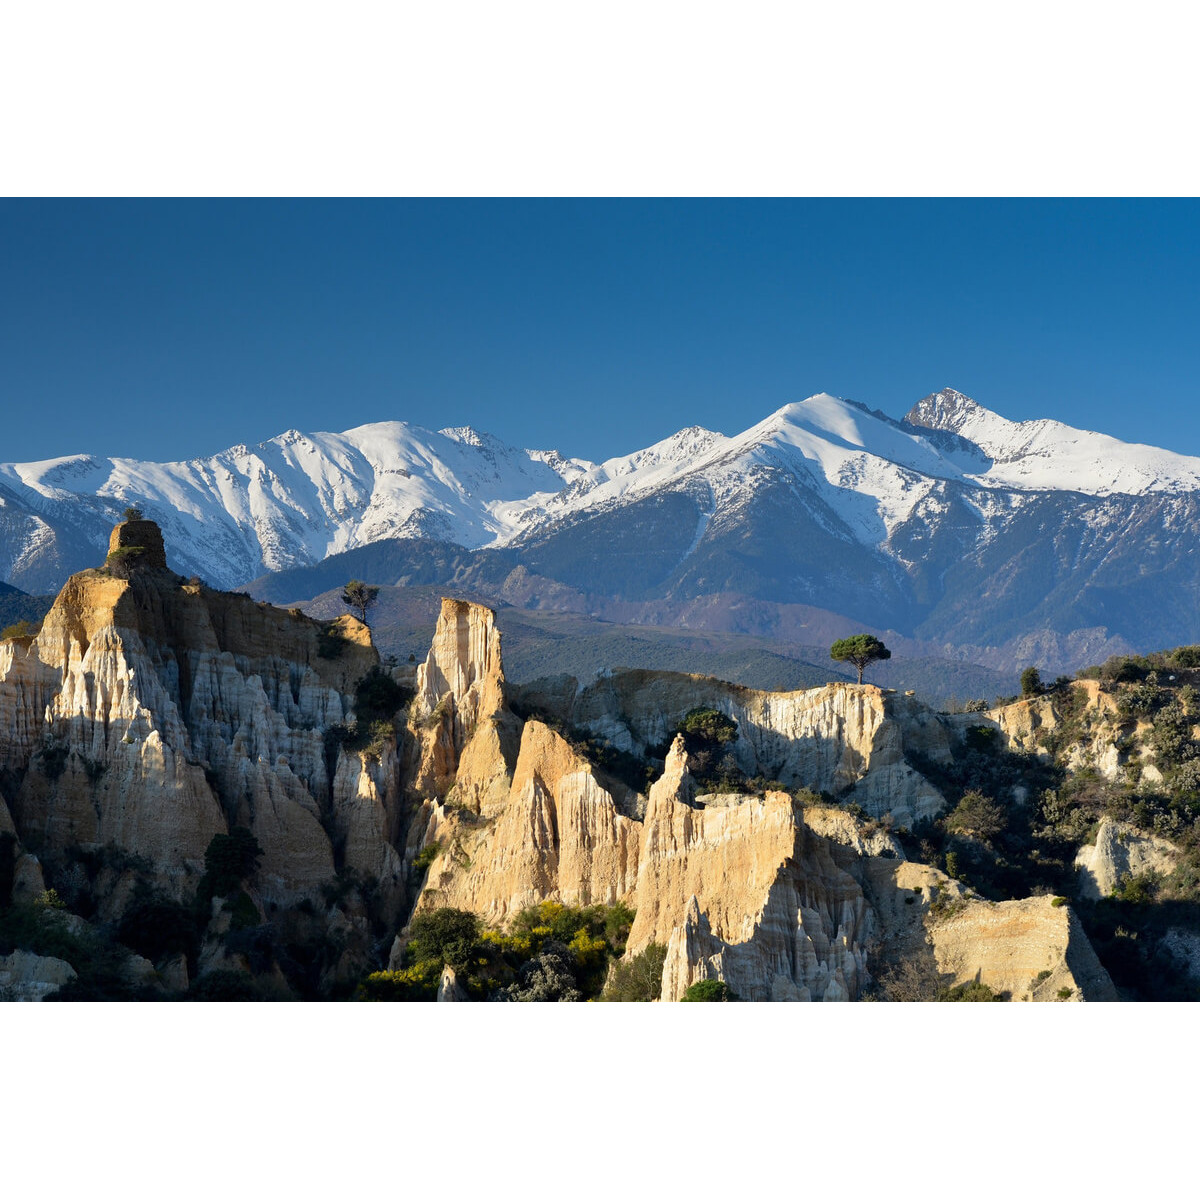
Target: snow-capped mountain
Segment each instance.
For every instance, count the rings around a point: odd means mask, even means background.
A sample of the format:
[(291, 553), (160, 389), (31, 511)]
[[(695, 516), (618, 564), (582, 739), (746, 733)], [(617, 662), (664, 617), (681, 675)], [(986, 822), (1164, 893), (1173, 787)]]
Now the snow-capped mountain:
[(533, 607), (561, 605), (585, 612), (637, 605), (638, 620), (662, 619), (699, 603), (742, 632), (770, 632), (772, 605), (806, 606), (950, 647), (985, 647), (1045, 633), (1037, 645), (1175, 644), (1200, 638), (1200, 460), (1047, 421), (1010, 422), (950, 388), (920, 400), (902, 421), (825, 393), (785, 406), (734, 437), (692, 426), (648, 448), (600, 463), (511, 447), (473, 429), (426, 430), (399, 422), (366, 425), (343, 433), (287, 433), (255, 447), (238, 446), (208, 458), (168, 464), (80, 456), (0, 467), (0, 576), (29, 591), (46, 591), (102, 555), (109, 529), (126, 505), (136, 504), (162, 525), (172, 563), (221, 587), (238, 586), (269, 572), (296, 571), (338, 554), (387, 543), (375, 583), (410, 578), (468, 586)]
[(558, 492), (593, 465), (564, 459), (558, 453), (519, 450), (469, 428), (453, 428), (434, 433), (399, 421), (365, 425), (340, 433), (305, 434), (294, 429), (254, 447), (240, 445), (208, 458), (165, 464), (79, 455), (33, 463), (0, 465), (0, 574), (28, 590), (55, 588), (69, 572), (95, 561), (122, 509), (133, 503), (161, 524), (171, 560), (225, 588), (267, 572), (319, 561), (326, 556), (390, 536), (434, 537), (473, 548), (510, 537), (518, 528), (521, 508)]
[(1082, 430), (1051, 420), (1011, 422), (952, 389), (945, 389), (920, 401), (905, 418), (908, 424), (957, 434), (977, 447), (991, 461), (986, 470), (970, 474), (972, 479), (983, 486), (1035, 490), (1070, 490), (1096, 496), (1115, 494), (1142, 495), (1151, 492), (1181, 493), (1200, 489), (1200, 460), (1148, 445), (1125, 443), (1106, 435)]

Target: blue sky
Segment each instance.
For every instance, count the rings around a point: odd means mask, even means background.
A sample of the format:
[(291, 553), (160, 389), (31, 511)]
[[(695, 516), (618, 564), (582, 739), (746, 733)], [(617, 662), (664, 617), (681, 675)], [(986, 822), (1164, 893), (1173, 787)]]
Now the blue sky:
[(261, 440), (288, 429), (343, 429), (372, 420), (401, 419), (428, 426), (472, 424), (513, 443), (595, 458), (631, 451), (692, 423), (732, 433), (816, 390), (845, 395), (899, 417), (922, 395), (950, 384), (1012, 419), (1047, 417), (1199, 455), (1200, 205), (1191, 201), (1111, 200), (385, 201), (7, 201), (0, 202), (0, 461), (19, 461), (77, 452), (172, 460)]

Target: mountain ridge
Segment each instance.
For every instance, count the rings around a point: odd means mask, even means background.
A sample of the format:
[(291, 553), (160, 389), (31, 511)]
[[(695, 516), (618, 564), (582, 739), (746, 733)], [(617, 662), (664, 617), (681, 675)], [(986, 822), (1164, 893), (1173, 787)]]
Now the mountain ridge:
[(1021, 641), (1043, 647), (1036, 665), (1057, 671), (1078, 665), (1069, 646), (1125, 652), (1200, 640), (1200, 460), (1045, 421), (1011, 422), (949, 387), (918, 401), (902, 420), (825, 392), (788, 404), (734, 436), (691, 425), (643, 450), (595, 463), (549, 451), (520, 450), (466, 425), (434, 432), (401, 422), (371, 423), (337, 434), (286, 432), (255, 447), (238, 445), (209, 458), (164, 465), (82, 455), (0, 467), (0, 574), (28, 592), (47, 592), (96, 553), (119, 510), (132, 502), (161, 524), (173, 562), (218, 586), (233, 587), (282, 571), (307, 570), (339, 554), (395, 540), (449, 548), (368, 582), (393, 584), (416, 572), (424, 583), (472, 587), (482, 594), (527, 608), (595, 613), (630, 604), (666, 611), (719, 595), (770, 606), (805, 605), (996, 666)]

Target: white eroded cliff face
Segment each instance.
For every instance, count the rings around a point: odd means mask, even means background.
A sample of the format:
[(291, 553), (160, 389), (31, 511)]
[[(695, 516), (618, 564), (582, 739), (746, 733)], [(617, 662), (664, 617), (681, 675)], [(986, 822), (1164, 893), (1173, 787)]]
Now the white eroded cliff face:
[(831, 793), (859, 805), (873, 818), (888, 816), (901, 827), (937, 814), (945, 807), (942, 794), (905, 760), (909, 750), (939, 762), (949, 761), (955, 729), (914, 699), (869, 685), (834, 683), (815, 689), (782, 693), (762, 692), (702, 676), (640, 670), (614, 672), (581, 689), (566, 677), (532, 684), (520, 691), (522, 701), (605, 738), (620, 749), (638, 752), (666, 742), (691, 708), (712, 707), (737, 721), (738, 735), (734, 748), (738, 767), (750, 776)]
[(413, 787), (421, 796), (442, 799), (457, 780), (460, 785), (455, 800), (476, 812), (498, 810), (507, 795), (511, 749), (516, 723), (504, 708), (504, 680), (500, 652), (500, 638), (492, 610), (474, 603), (446, 598), (442, 605), (429, 655), (417, 671), (417, 696), (413, 708), (413, 732), (420, 746)]
[(213, 836), (239, 824), (250, 828), (264, 851), (257, 880), (261, 894), (281, 901), (312, 890), (334, 875), (335, 855), (329, 832), (347, 844), (347, 861), (399, 887), (400, 862), (392, 849), (400, 804), (396, 755), (371, 764), (343, 751), (334, 763), (327, 762), (326, 731), (353, 718), (354, 685), (378, 660), (364, 626), (346, 617), (332, 657), (323, 657), (318, 625), (304, 617), (188, 582), (152, 564), (120, 572), (88, 571), (69, 579), (35, 638), (0, 643), (0, 740), (6, 765), (20, 781), (11, 814), (21, 837), (50, 853), (109, 846), (145, 860), (155, 881), (179, 896), (204, 871), (204, 854)]
[(646, 812), (636, 894), (637, 916), (628, 942), (631, 954), (653, 941), (668, 945), (661, 998), (677, 1001), (691, 984), (707, 978), (722, 978), (739, 997), (748, 1000), (854, 1000), (866, 978), (866, 949), (872, 919), (859, 885), (831, 859), (828, 842), (807, 828), (800, 808), (787, 793), (771, 792), (729, 808), (694, 807), (682, 738), (675, 739), (663, 776), (652, 788)]
[(1181, 853), (1171, 842), (1139, 830), (1133, 826), (1104, 817), (1100, 821), (1094, 844), (1081, 847), (1075, 858), (1079, 894), (1082, 898), (1097, 900), (1110, 896), (1124, 877), (1150, 872), (1167, 875), (1173, 871)]
[[(422, 907), (460, 906), (496, 922), (544, 899), (579, 905), (614, 902), (628, 897), (636, 884), (641, 824), (619, 813), (612, 795), (600, 785), (591, 767), (560, 736), (538, 721), (526, 722), (506, 801), (497, 815), (483, 816), (428, 801), (422, 833), (423, 844), (440, 843), (441, 851), (429, 869), (420, 903)], [(486, 767), (489, 778), (503, 770), (503, 759)]]

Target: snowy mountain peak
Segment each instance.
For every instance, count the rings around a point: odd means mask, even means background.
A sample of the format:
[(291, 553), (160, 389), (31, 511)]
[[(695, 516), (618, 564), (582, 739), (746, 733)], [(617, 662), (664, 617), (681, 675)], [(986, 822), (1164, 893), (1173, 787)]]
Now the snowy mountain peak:
[(906, 423), (962, 435), (965, 424), (978, 422), (982, 418), (989, 418), (1011, 424), (985, 408), (969, 397), (954, 389), (947, 387), (920, 400), (905, 417)]
[(462, 444), (477, 447), (482, 447), (495, 440), (489, 435), (483, 434), (468, 425), (461, 427), (448, 427), (438, 431), (440, 435)]
[(954, 434), (978, 448), (990, 462), (986, 469), (972, 474), (972, 481), (986, 487), (1026, 490), (1074, 491), (1097, 496), (1116, 494), (1138, 495), (1154, 492), (1175, 493), (1200, 489), (1200, 459), (1137, 443), (1127, 443), (1104, 434), (1079, 429), (1048, 419), (1013, 422), (949, 387), (920, 401), (906, 416), (906, 424)]
[(375, 422), (337, 433), (290, 430), (255, 446), (237, 445), (213, 456), (169, 464), (77, 454), (34, 463), (0, 464), (0, 577), (30, 588), (58, 586), (67, 571), (94, 562), (124, 505), (135, 503), (162, 526), (172, 561), (226, 587), (264, 573), (320, 561), (331, 554), (392, 537), (436, 537), (471, 549), (542, 537), (561, 521), (671, 493), (700, 497), (706, 513), (743, 513), (764, 490), (780, 489), (821, 511), (820, 520), (870, 547), (885, 546), (914, 515), (947, 504), (951, 493), (983, 508), (1015, 502), (1014, 493), (1074, 492), (1093, 496), (1200, 493), (1200, 460), (1047, 421), (1010, 421), (950, 387), (921, 399), (902, 422), (860, 403), (823, 392), (784, 406), (734, 437), (691, 425), (642, 450), (596, 463), (550, 451), (520, 450), (469, 426), (432, 431), (400, 421)]

